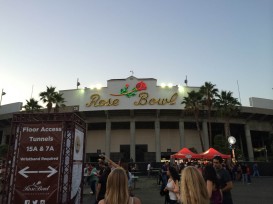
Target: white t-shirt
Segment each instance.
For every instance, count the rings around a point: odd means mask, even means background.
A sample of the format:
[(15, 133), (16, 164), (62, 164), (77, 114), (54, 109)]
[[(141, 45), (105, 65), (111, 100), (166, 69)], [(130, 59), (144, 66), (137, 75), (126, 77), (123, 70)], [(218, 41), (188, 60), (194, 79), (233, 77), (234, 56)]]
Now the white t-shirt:
[(129, 176), (128, 181), (128, 187), (132, 187), (133, 180), (133, 176), (131, 172), (128, 172)]
[[(174, 189), (175, 185), (174, 187), (174, 181), (171, 179), (169, 179), (167, 185), (168, 188), (170, 189)], [(177, 200), (177, 196), (176, 195), (173, 191), (169, 191), (169, 194), (170, 200)]]
[(151, 167), (151, 166), (150, 162), (147, 166), (147, 170), (149, 171)]
[(88, 174), (88, 167), (85, 167), (84, 170), (84, 177), (90, 176)]

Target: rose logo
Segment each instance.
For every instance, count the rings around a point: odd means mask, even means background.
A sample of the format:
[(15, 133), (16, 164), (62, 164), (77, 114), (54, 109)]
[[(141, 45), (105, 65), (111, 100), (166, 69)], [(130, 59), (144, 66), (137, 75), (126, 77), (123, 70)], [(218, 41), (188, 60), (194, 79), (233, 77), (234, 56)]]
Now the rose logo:
[(146, 84), (142, 81), (138, 82), (136, 85), (136, 89), (139, 91), (146, 90), (147, 88)]
[(128, 97), (129, 98), (135, 96), (138, 91), (146, 90), (147, 88), (146, 82), (145, 84), (143, 81), (139, 81), (141, 82), (138, 82), (134, 88), (130, 91), (128, 89), (130, 85), (128, 84), (126, 84), (124, 88), (121, 89), (119, 94), (111, 94), (109, 95), (116, 96), (124, 96), (124, 95)]

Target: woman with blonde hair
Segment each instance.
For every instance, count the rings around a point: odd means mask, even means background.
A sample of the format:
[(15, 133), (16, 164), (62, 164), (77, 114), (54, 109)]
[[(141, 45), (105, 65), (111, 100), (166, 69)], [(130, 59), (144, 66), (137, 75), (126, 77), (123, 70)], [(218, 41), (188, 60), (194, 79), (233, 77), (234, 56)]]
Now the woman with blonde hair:
[(181, 181), (181, 199), (183, 204), (209, 204), (209, 198), (207, 189), (205, 181), (199, 170), (195, 167), (191, 166), (187, 166), (189, 167), (184, 168), (182, 172)]
[(104, 200), (100, 200), (99, 204), (141, 204), (141, 203), (140, 199), (136, 197), (132, 197), (129, 195), (128, 184), (128, 178), (124, 169), (120, 167), (116, 168), (109, 174), (106, 187), (106, 192)]

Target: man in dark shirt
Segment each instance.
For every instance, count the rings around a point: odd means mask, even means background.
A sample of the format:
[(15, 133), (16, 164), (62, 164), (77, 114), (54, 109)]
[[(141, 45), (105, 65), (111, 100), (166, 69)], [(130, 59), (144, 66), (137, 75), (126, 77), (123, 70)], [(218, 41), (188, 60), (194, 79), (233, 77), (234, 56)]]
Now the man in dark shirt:
[(245, 164), (244, 163), (241, 165), (242, 173), (242, 180), (244, 184), (247, 183), (247, 168)]
[(223, 204), (233, 204), (231, 193), (231, 189), (233, 188), (233, 185), (229, 172), (222, 167), (222, 164), (223, 160), (221, 156), (215, 156), (213, 159), (213, 165), (216, 170), (218, 179), (219, 179), (220, 187), (223, 193)]
[(167, 172), (169, 167), (169, 163), (167, 160), (164, 165), (163, 165), (161, 169), (162, 173), (162, 180), (164, 187), (164, 189), (167, 184)]
[(104, 199), (104, 198), (106, 191), (107, 180), (109, 175), (111, 171), (111, 168), (109, 167), (105, 167), (105, 168), (102, 174), (99, 178), (98, 185), (97, 183), (96, 196), (96, 200), (95, 204), (98, 204), (99, 201), (103, 199)]
[(161, 176), (162, 180), (161, 191), (163, 191), (167, 184), (167, 179), (168, 181), (167, 177), (167, 173), (169, 166), (169, 162), (167, 161), (166, 160), (164, 164), (161, 168)]

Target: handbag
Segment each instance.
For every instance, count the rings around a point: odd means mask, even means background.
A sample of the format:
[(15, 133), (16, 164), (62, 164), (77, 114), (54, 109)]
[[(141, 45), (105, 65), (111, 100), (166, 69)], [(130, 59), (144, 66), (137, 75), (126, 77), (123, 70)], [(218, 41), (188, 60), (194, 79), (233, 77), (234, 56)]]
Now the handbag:
[(212, 204), (222, 204), (223, 200), (223, 196), (221, 191), (222, 190), (218, 189), (214, 191), (212, 191), (211, 199), (210, 200)]
[(169, 191), (164, 191), (164, 188), (160, 190), (160, 194), (161, 196), (165, 196), (165, 195), (169, 194)]

